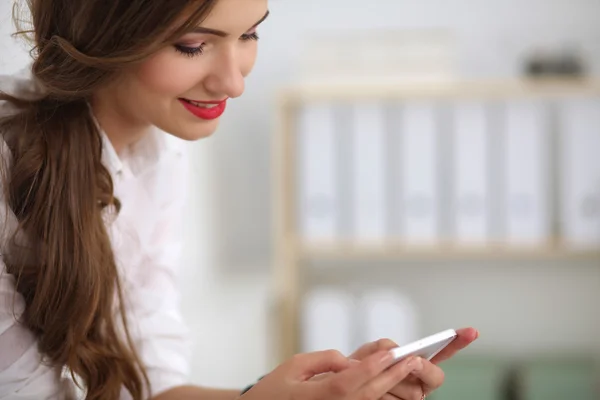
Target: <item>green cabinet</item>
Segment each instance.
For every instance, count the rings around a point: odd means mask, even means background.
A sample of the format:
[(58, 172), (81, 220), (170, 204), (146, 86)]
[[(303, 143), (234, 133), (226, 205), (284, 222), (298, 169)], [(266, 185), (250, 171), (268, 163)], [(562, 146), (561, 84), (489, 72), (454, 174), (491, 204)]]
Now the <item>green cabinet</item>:
[(456, 358), (441, 364), (445, 372), (445, 383), (440, 389), (428, 398), (432, 400), (462, 400), (466, 399), (489, 400), (503, 400), (503, 388), (507, 368), (505, 362), (491, 358)]
[(521, 397), (524, 400), (600, 400), (600, 393), (598, 389), (598, 365), (590, 360), (565, 360), (540, 360), (523, 364), (519, 374)]

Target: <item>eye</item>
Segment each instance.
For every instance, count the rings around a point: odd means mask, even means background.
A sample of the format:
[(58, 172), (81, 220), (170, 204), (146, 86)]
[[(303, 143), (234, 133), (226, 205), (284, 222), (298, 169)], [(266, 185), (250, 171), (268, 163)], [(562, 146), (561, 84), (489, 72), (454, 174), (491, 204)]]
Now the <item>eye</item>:
[(257, 32), (251, 32), (253, 33), (249, 33), (243, 34), (240, 38), (240, 40), (245, 41), (250, 41), (255, 40), (255, 41), (259, 40), (259, 36), (258, 36)]
[(204, 49), (204, 44), (201, 45), (196, 47), (192, 47), (180, 45), (176, 45), (174, 46), (177, 51), (187, 56), (192, 58), (196, 56), (198, 56), (202, 54)]

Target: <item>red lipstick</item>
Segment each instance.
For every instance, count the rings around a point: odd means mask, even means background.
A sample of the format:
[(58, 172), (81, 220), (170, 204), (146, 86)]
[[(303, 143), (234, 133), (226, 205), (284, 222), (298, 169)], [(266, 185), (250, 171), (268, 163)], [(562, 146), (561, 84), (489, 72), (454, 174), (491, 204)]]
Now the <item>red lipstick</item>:
[(219, 101), (199, 101), (184, 99), (180, 98), (179, 100), (185, 108), (198, 118), (206, 120), (213, 120), (220, 117), (224, 113), (226, 106), (227, 99)]

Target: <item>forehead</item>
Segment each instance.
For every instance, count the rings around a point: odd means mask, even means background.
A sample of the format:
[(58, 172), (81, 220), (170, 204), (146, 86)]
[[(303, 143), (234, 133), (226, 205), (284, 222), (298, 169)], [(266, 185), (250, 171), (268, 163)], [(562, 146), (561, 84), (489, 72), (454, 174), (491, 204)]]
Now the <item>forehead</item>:
[(268, 0), (219, 0), (211, 12), (200, 25), (206, 28), (217, 29), (229, 33), (244, 32), (250, 28), (255, 24), (267, 13), (268, 7)]

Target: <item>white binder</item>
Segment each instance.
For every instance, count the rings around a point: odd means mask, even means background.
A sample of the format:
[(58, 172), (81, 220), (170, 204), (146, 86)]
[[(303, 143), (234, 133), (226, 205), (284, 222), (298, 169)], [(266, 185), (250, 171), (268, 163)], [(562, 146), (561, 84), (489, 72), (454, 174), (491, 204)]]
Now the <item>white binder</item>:
[(381, 289), (374, 289), (367, 291), (362, 295), (360, 308), (363, 331), (359, 334), (360, 342), (365, 343), (384, 338), (388, 338), (393, 340), (399, 345), (407, 344), (419, 339), (419, 317), (417, 308), (413, 301), (407, 296), (396, 290), (383, 288)]
[(354, 178), (353, 183), (352, 199), (354, 239), (363, 242), (380, 243), (384, 241), (386, 234), (385, 170), (386, 166), (385, 153), (385, 117), (382, 105), (374, 102), (356, 104), (353, 109), (353, 130), (352, 134), (353, 146), (353, 162), (352, 169)]
[(400, 146), (402, 191), (401, 196), (401, 211), (402, 215), (401, 226), (403, 240), (410, 245), (435, 245), (439, 239), (439, 223), (437, 159), (438, 153), (437, 146), (436, 109), (433, 104), (425, 102), (415, 102), (404, 105), (402, 109), (400, 132), (402, 138)]
[(506, 126), (506, 155), (505, 159), (506, 177), (505, 185), (506, 191), (505, 205), (506, 229), (506, 237), (508, 244), (519, 246), (541, 245), (547, 243), (550, 233), (549, 198), (548, 173), (549, 169), (548, 156), (549, 132), (544, 114), (544, 108), (542, 103), (535, 100), (518, 100), (507, 103)]
[(299, 159), (298, 165), (299, 179), (299, 228), (302, 238), (306, 241), (330, 241), (336, 239), (338, 234), (338, 220), (339, 206), (336, 185), (336, 135), (334, 114), (332, 105), (322, 103), (307, 104), (300, 112), (298, 129)]
[(563, 103), (561, 114), (561, 165), (562, 169), (561, 190), (561, 219), (564, 238), (568, 245), (578, 248), (589, 247), (600, 248), (600, 99), (573, 99)]
[(454, 136), (453, 173), (454, 237), (455, 241), (462, 245), (477, 245), (484, 244), (488, 239), (488, 218), (489, 214), (488, 195), (488, 182), (489, 178), (488, 163), (488, 134), (485, 103), (476, 102), (464, 102), (457, 105), (454, 110)]
[(355, 305), (354, 298), (348, 293), (340, 289), (322, 287), (313, 290), (306, 295), (301, 314), (302, 321), (301, 344), (301, 352), (308, 352), (335, 349), (347, 355), (354, 351), (356, 346), (354, 342)]

